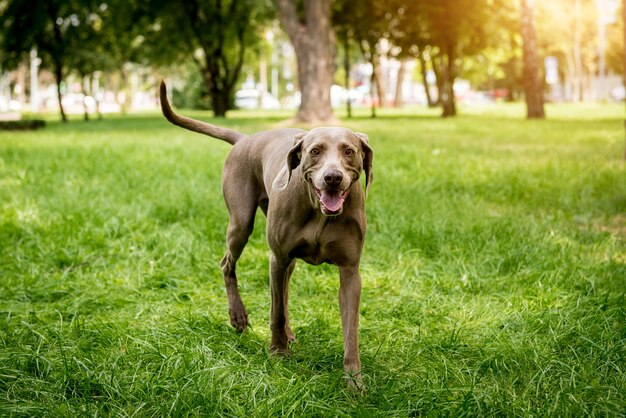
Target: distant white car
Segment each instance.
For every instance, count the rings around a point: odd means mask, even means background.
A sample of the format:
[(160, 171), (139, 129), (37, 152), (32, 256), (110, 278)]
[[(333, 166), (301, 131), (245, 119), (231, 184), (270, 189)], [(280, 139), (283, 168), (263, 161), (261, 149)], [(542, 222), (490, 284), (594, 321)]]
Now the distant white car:
[(235, 106), (240, 109), (246, 109), (251, 110), (256, 109), (273, 110), (280, 109), (280, 104), (278, 100), (269, 93), (265, 93), (262, 99), (262, 103), (260, 103), (260, 91), (256, 89), (243, 89), (235, 92)]
[(20, 102), (19, 101), (7, 99), (6, 97), (0, 96), (0, 111), (3, 112), (16, 111), (20, 111), (22, 107)]
[(84, 95), (79, 93), (68, 93), (63, 96), (62, 101), (63, 106), (65, 112), (69, 114), (80, 113), (84, 112), (84, 106), (86, 105), (89, 112), (95, 112), (95, 101), (93, 97)]
[(612, 89), (610, 95), (613, 100), (618, 101), (623, 101), (626, 97), (626, 91), (625, 87), (622, 85), (616, 87)]

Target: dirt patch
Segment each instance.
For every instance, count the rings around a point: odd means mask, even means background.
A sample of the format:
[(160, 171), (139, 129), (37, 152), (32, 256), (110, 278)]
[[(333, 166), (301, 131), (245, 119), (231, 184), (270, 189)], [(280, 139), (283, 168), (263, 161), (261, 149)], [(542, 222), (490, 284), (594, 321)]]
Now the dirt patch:
[(614, 216), (607, 219), (596, 219), (592, 221), (592, 225), (596, 230), (604, 232), (608, 232), (612, 234), (618, 235), (622, 237), (626, 237), (626, 214), (621, 214)]

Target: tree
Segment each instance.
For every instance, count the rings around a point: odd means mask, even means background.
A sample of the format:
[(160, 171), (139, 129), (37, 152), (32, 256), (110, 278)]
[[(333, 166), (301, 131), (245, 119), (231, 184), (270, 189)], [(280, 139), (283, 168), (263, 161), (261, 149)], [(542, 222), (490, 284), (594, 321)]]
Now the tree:
[(397, 13), (397, 17), (391, 19), (390, 40), (402, 50), (400, 56), (407, 54), (416, 58), (420, 61), (425, 89), (429, 92), (426, 80), (427, 65), (430, 64), (436, 77), (438, 92), (438, 101), (443, 107), (442, 117), (456, 116), (456, 103), (454, 89), (454, 83), (461, 70), (463, 61), (482, 52), (489, 40), (487, 27), (492, 23), (493, 0), (439, 0), (435, 2), (426, 0), (389, 0), (392, 15)]
[[(351, 61), (351, 33), (350, 28), (346, 25), (338, 24), (340, 25), (335, 26), (337, 35), (341, 42), (343, 59), (342, 61), (344, 77), (344, 85), (347, 92), (349, 92), (351, 85), (350, 79)], [(346, 110), (348, 118), (352, 118), (352, 105), (349, 95), (346, 101)]]
[(269, 6), (265, 1), (245, 0), (191, 0), (163, 1), (156, 3), (151, 1), (144, 12), (151, 16), (152, 22), (146, 34), (146, 45), (149, 61), (156, 65), (166, 65), (187, 59), (191, 57), (202, 75), (208, 91), (215, 116), (224, 117), (233, 106), (234, 89), (239, 79), (247, 49), (260, 40), (264, 23), (269, 19)]
[(333, 118), (330, 96), (330, 91), (333, 79), (335, 50), (335, 38), (331, 24), (331, 0), (303, 0), (302, 13), (298, 13), (298, 9), (294, 0), (277, 0), (277, 4), (281, 22), (294, 47), (298, 68), (298, 79), (302, 100), (295, 120), (308, 123), (315, 123), (328, 121)]
[(151, 64), (148, 45), (146, 41), (146, 34), (155, 29), (154, 25), (159, 26), (155, 22), (153, 11), (161, 8), (157, 1), (135, 0), (107, 0), (107, 3), (100, 3), (100, 12), (103, 22), (102, 29), (99, 33), (99, 42), (97, 50), (106, 53), (106, 59), (110, 59), (110, 68), (101, 68), (101, 70), (111, 69), (115, 80), (116, 99), (120, 107), (122, 114), (126, 114), (128, 106), (129, 73), (130, 63), (139, 63), (147, 65)]
[(79, 24), (78, 19), (74, 12), (76, 5), (74, 1), (54, 0), (9, 0), (0, 18), (0, 26), (3, 32), (1, 50), (3, 51), (1, 58), (3, 67), (14, 68), (27, 57), (32, 48), (36, 48), (39, 56), (42, 60), (42, 67), (50, 69), (54, 75), (57, 87), (57, 96), (59, 104), (61, 120), (66, 123), (67, 118), (62, 105), (62, 84), (66, 71), (66, 63), (70, 52), (66, 37), (67, 30), (70, 26)]
[(475, 58), (466, 62), (463, 69), (464, 78), (468, 79), (472, 85), (485, 90), (498, 90), (503, 89), (507, 91), (506, 101), (512, 101), (521, 96), (522, 89), (522, 49), (521, 28), (519, 0), (493, 0), (490, 9), (490, 18), (486, 32), (489, 34), (486, 45)]
[(84, 114), (84, 121), (89, 120), (86, 98), (91, 95), (96, 101), (96, 111), (98, 118), (102, 118), (99, 108), (99, 101), (92, 90), (95, 73), (115, 69), (115, 61), (111, 39), (115, 39), (121, 45), (124, 41), (124, 35), (119, 34), (115, 35), (113, 20), (109, 7), (105, 2), (95, 6), (90, 0), (86, 0), (79, 4), (74, 16), (78, 24), (70, 26), (67, 30), (65, 40), (68, 50), (72, 51), (67, 60), (67, 68), (79, 76), (82, 85)]
[(459, 72), (459, 64), (463, 59), (481, 52), (487, 43), (487, 33), (486, 29), (490, 14), (489, 2), (485, 0), (441, 0), (437, 2), (424, 2), (423, 7), (432, 37), (432, 41), (439, 53), (435, 65), (439, 67), (438, 78), (440, 85), (439, 90), (443, 109), (442, 117), (456, 116), (456, 103), (454, 89), (454, 84)]
[(423, 1), (394, 0), (392, 7), (394, 18), (391, 19), (388, 32), (389, 32), (390, 41), (399, 49), (395, 57), (401, 61), (409, 57), (417, 59), (420, 65), (421, 77), (427, 101), (429, 107), (434, 107), (437, 103), (431, 96), (427, 78), (429, 63), (437, 75), (439, 70), (434, 64), (432, 59), (434, 54), (433, 47), (434, 43), (427, 20)]
[(382, 78), (380, 62), (380, 42), (388, 28), (389, 24), (387, 16), (391, 16), (391, 5), (385, 2), (378, 2), (374, 0), (343, 0), (336, 2), (333, 17), (333, 23), (338, 33), (348, 35), (358, 45), (362, 55), (372, 66), (372, 72), (370, 82), (370, 89), (372, 101), (372, 117), (376, 117), (376, 105), (374, 93), (375, 89), (379, 107), (385, 106), (386, 96), (386, 87)]
[(559, 73), (564, 89), (564, 97), (569, 100), (578, 101), (587, 100), (593, 97), (593, 90), (591, 81), (598, 69), (598, 21), (597, 2), (593, 0), (552, 0), (548, 2), (535, 2), (534, 7), (534, 18), (533, 23), (536, 36), (537, 54), (541, 57), (551, 56), (557, 58), (559, 65)]
[[(25, 60), (31, 49), (35, 48), (42, 61), (42, 67), (48, 69), (54, 74), (61, 117), (63, 121), (67, 121), (62, 101), (63, 86), (64, 78), (74, 70), (86, 84), (94, 72), (109, 69), (114, 67), (110, 50), (114, 42), (121, 45), (129, 32), (119, 31), (115, 32), (112, 26), (113, 20), (111, 15), (107, 13), (108, 5), (94, 0), (36, 0), (32, 1), (18, 0), (10, 0), (6, 4), (0, 19), (0, 27), (2, 31), (0, 48), (3, 52), (1, 58), (4, 67), (15, 67)], [(109, 29), (109, 43), (105, 36)], [(128, 1), (125, 9), (129, 8)], [(92, 93), (87, 89), (86, 94)]]
[(525, 98), (527, 109), (527, 118), (531, 119), (536, 118), (545, 118), (543, 94), (543, 88), (536, 42), (533, 17), (534, 0), (521, 0), (522, 7), (521, 30), (523, 41), (524, 71), (523, 77), (524, 83)]

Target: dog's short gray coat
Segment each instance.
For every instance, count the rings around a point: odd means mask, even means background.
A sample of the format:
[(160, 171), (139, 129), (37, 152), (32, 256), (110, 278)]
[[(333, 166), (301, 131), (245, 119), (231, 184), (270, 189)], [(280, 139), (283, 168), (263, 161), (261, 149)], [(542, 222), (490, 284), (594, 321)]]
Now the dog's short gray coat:
[(308, 132), (300, 129), (281, 129), (259, 132), (249, 136), (235, 131), (178, 115), (171, 108), (167, 100), (165, 83), (161, 83), (161, 101), (163, 114), (173, 124), (223, 140), (233, 145), (224, 165), (222, 179), (223, 193), (230, 217), (227, 233), (227, 249), (221, 263), (228, 300), (230, 322), (239, 331), (244, 331), (248, 323), (248, 315), (239, 293), (235, 271), (236, 264), (252, 231), (256, 211), (259, 206), (267, 216), (267, 240), (271, 249), (270, 266), (271, 309), (270, 316), (271, 341), (270, 350), (275, 353), (289, 353), (288, 344), (295, 339), (289, 323), (288, 306), (288, 284), (297, 258), (312, 264), (330, 263), (338, 266), (340, 277), (339, 299), (344, 341), (344, 370), (350, 376), (349, 384), (358, 388), (362, 388), (358, 336), (359, 310), (361, 287), (359, 264), (366, 231), (366, 218), (364, 208), (364, 193), (358, 180), (363, 170), (366, 176), (366, 191), (371, 183), (373, 154), (366, 135), (343, 128), (315, 128)]

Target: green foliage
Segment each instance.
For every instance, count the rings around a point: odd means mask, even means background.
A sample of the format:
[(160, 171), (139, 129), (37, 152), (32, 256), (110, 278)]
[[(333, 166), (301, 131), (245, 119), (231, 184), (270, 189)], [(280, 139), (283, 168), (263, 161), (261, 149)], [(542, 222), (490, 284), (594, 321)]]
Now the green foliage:
[[(26, 60), (31, 50), (36, 48), (42, 67), (52, 71), (59, 90), (64, 77), (73, 70), (81, 77), (100, 71), (110, 71), (116, 68), (122, 68), (125, 63), (134, 58), (132, 43), (136, 38), (137, 30), (144, 23), (143, 19), (128, 20), (135, 15), (136, 1), (128, 1), (122, 2), (115, 0), (105, 3), (88, 0), (38, 0), (32, 1), (10, 0), (3, 3), (0, 15), (0, 65), (5, 68), (13, 69)], [(61, 106), (61, 118), (67, 119)], [(123, 14), (120, 8), (123, 4)]]
[(201, 75), (212, 103), (212, 107), (218, 116), (224, 116), (226, 111), (233, 107), (234, 88), (239, 79), (246, 54), (246, 50), (257, 47), (261, 41), (264, 29), (270, 18), (270, 7), (267, 1), (240, 0), (216, 1), (186, 1), (162, 1), (152, 2), (144, 12), (152, 18), (153, 24), (147, 28), (144, 46), (152, 63), (167, 65), (184, 60), (193, 59)]
[(187, 65), (176, 67), (175, 73), (177, 77), (181, 77), (185, 82), (181, 88), (172, 85), (172, 101), (175, 107), (179, 108), (190, 109), (211, 110), (211, 102), (208, 96), (207, 88), (205, 83), (197, 69), (193, 64), (189, 63)]
[[(374, 151), (375, 180), (367, 204), (369, 228), (362, 264), (361, 351), (368, 392), (357, 398), (346, 391), (342, 375), (342, 342), (337, 298), (338, 276), (335, 267), (298, 264), (291, 283), (290, 312), (297, 339), (290, 359), (274, 358), (268, 354), (269, 330), (268, 252), (261, 213), (237, 271), (253, 329), (241, 335), (230, 329), (219, 261), (223, 254), (227, 216), (220, 192), (220, 171), (230, 146), (171, 126), (158, 115), (112, 119), (90, 124), (49, 124), (43, 132), (0, 133), (0, 415), (5, 416), (567, 416), (621, 416), (626, 409), (626, 249), (625, 231), (626, 193), (621, 106), (547, 106), (550, 120), (526, 122), (522, 105), (462, 109), (457, 120), (440, 120), (432, 110), (396, 112), (382, 110), (377, 120), (368, 120), (363, 109), (346, 126), (368, 134)], [(237, 112), (222, 124), (247, 133), (270, 128), (287, 116)]]

